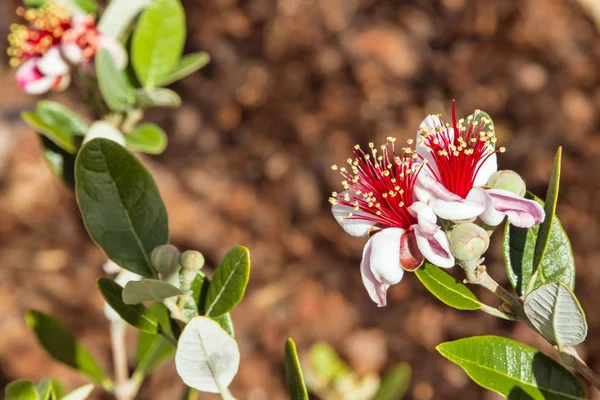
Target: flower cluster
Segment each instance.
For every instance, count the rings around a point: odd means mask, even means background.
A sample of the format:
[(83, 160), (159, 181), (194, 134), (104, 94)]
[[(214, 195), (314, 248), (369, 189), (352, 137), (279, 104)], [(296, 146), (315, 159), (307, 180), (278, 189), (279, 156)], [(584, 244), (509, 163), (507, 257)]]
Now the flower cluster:
[(521, 178), (512, 171), (497, 171), (496, 154), (504, 152), (504, 148), (495, 149), (496, 139), (491, 121), (478, 111), (465, 120), (457, 121), (453, 104), (452, 125), (445, 125), (438, 115), (430, 115), (422, 123), (417, 133), (416, 142), (412, 140), (397, 155), (394, 138), (389, 138), (379, 151), (371, 142), (367, 153), (356, 144), (353, 158), (347, 160), (348, 167), (331, 167), (342, 174), (344, 192), (334, 192), (330, 200), (334, 217), (348, 234), (358, 237), (370, 237), (364, 248), (361, 266), (362, 280), (372, 300), (379, 306), (385, 306), (387, 289), (401, 280), (405, 270), (412, 271), (420, 267), (425, 259), (439, 267), (448, 268), (463, 259), (464, 255), (458, 255), (448, 239), (451, 229), (458, 224), (469, 223), (469, 227), (481, 228), (472, 223), (478, 217), (484, 227), (491, 231), (507, 216), (511, 223), (520, 227), (530, 227), (544, 220), (544, 210), (537, 202), (523, 198), (525, 185)]
[(68, 9), (63, 5), (48, 0), (40, 7), (27, 9), (20, 7), (16, 13), (26, 21), (27, 25), (12, 24), (9, 39), (10, 46), (7, 52), (11, 58), (10, 62), (13, 67), (19, 67), (17, 74), (17, 82), (24, 91), (31, 94), (41, 94), (50, 90), (59, 91), (66, 89), (71, 81), (71, 68), (81, 65), (89, 65), (99, 48), (105, 48), (110, 52), (118, 66), (123, 67), (127, 61), (127, 56), (123, 48), (114, 38), (101, 34), (96, 27), (95, 17), (91, 15), (85, 15)]

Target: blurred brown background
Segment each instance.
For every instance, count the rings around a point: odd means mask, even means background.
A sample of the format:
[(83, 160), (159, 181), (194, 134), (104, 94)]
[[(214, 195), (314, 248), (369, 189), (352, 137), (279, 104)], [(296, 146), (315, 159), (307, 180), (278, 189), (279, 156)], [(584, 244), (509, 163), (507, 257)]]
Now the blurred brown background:
[[(500, 158), (500, 167), (520, 171), (532, 191), (544, 196), (556, 147), (564, 146), (563, 176), (558, 213), (572, 241), (578, 267), (576, 292), (587, 312), (590, 338), (581, 348), (592, 368), (600, 372), (600, 317), (597, 311), (600, 280), (599, 216), (600, 124), (596, 114), (600, 108), (600, 6), (598, 0), (379, 0), (184, 0), (188, 25), (187, 51), (206, 50), (213, 58), (208, 67), (172, 87), (183, 96), (184, 106), (176, 111), (148, 111), (147, 118), (160, 124), (169, 133), (170, 145), (161, 157), (143, 157), (156, 178), (169, 211), (172, 242), (182, 249), (199, 249), (213, 266), (232, 245), (243, 244), (251, 249), (253, 268), (247, 296), (233, 314), (242, 353), (241, 369), (231, 389), (239, 399), (286, 399), (282, 359), (284, 340), (292, 335), (303, 353), (317, 340), (328, 340), (351, 364), (364, 371), (381, 371), (397, 361), (408, 361), (415, 371), (409, 399), (494, 399), (498, 396), (476, 387), (459, 368), (439, 356), (433, 347), (440, 342), (478, 334), (502, 334), (539, 347), (549, 355), (556, 353), (523, 324), (502, 322), (484, 314), (451, 310), (429, 295), (412, 274), (390, 290), (388, 307), (379, 310), (369, 299), (361, 283), (358, 268), (364, 240), (346, 237), (329, 213), (328, 195), (340, 187), (338, 176), (328, 166), (345, 161), (355, 143), (379, 142), (392, 135), (403, 141), (411, 137), (428, 112), (446, 112), (455, 97), (460, 115), (481, 108), (495, 120), (500, 144), (508, 149)], [(0, 371), (2, 386), (12, 379), (57, 377), (70, 388), (83, 382), (75, 373), (51, 360), (36, 343), (22, 316), (31, 306), (54, 313), (64, 320), (110, 371), (111, 366), (107, 324), (94, 280), (102, 274), (103, 255), (86, 237), (73, 195), (49, 172), (43, 162), (37, 137), (19, 118), (19, 111), (34, 106), (35, 98), (21, 94), (4, 57), (0, 77)], [(145, 383), (139, 399), (174, 399), (182, 387), (170, 362)], [(498, 239), (487, 257), (490, 274), (507, 285)], [(0, 31), (5, 37), (17, 2), (5, 0), (0, 6)], [(82, 111), (75, 91), (49, 97)], [(487, 293), (480, 293), (486, 301), (497, 304)], [(588, 392), (592, 399), (600, 399), (600, 393)]]

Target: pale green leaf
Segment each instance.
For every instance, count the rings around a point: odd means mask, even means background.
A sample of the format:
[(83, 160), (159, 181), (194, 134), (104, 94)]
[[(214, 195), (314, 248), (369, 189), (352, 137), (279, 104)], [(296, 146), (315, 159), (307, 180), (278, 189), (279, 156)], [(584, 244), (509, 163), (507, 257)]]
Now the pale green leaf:
[(196, 53), (188, 54), (183, 56), (173, 70), (162, 80), (158, 84), (158, 86), (166, 86), (187, 76), (197, 71), (209, 63), (210, 57), (206, 52), (198, 52)]
[(285, 369), (289, 393), (290, 395), (290, 400), (307, 400), (309, 399), (300, 365), (295, 343), (291, 338), (288, 338), (285, 345)]
[(454, 308), (462, 310), (476, 310), (481, 308), (482, 304), (473, 293), (462, 283), (440, 268), (426, 261), (419, 269), (415, 270), (416, 276), (431, 293), (444, 303)]
[(123, 290), (123, 302), (130, 305), (141, 303), (145, 301), (155, 300), (160, 302), (168, 298), (183, 295), (183, 291), (171, 284), (166, 282), (154, 279), (143, 279), (139, 281), (129, 281), (125, 286)]
[(167, 145), (167, 135), (160, 127), (152, 123), (145, 123), (138, 126), (134, 129), (126, 134), (125, 137), (126, 144), (128, 148), (134, 151), (138, 151), (150, 154), (159, 154), (163, 152)]

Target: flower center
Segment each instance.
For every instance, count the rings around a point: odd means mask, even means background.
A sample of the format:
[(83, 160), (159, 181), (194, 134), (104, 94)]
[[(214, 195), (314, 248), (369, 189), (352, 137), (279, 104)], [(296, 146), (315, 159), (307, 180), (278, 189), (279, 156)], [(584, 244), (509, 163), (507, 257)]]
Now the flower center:
[(464, 198), (473, 187), (477, 175), (485, 161), (495, 153), (505, 151), (505, 147), (494, 149), (496, 139), (492, 123), (479, 109), (465, 120), (456, 121), (455, 104), (453, 100), (452, 109), (452, 125), (444, 125), (438, 117), (433, 119), (435, 126), (420, 129), (419, 145), (424, 146), (430, 154), (432, 163), (424, 162), (431, 174), (449, 191)]
[[(347, 160), (350, 170), (333, 165), (331, 169), (340, 171), (341, 175), (345, 178), (342, 182), (345, 192), (339, 194), (334, 191), (329, 201), (333, 204), (342, 204), (353, 208), (356, 212), (340, 218), (370, 221), (385, 227), (395, 227), (407, 229), (417, 221), (410, 213), (408, 208), (413, 202), (413, 189), (421, 165), (415, 162), (419, 156), (409, 147), (403, 148), (401, 156), (397, 156), (394, 145), (396, 138), (387, 137), (388, 142), (381, 146), (381, 153), (375, 148), (373, 143), (369, 143), (370, 152), (365, 153), (359, 145), (355, 146), (354, 157)], [(408, 140), (408, 145), (412, 144), (412, 140)]]

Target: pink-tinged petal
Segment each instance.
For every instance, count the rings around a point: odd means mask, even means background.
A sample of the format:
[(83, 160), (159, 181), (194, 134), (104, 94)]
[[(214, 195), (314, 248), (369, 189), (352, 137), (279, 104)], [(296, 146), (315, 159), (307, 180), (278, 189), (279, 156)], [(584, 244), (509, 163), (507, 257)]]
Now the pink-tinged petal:
[(485, 208), (483, 212), (478, 217), (486, 224), (490, 226), (496, 226), (500, 224), (503, 220), (506, 214), (495, 209), (490, 194), (485, 190), (481, 188), (473, 188), (469, 193), (467, 197), (468, 201), (479, 204)]
[(65, 75), (70, 72), (70, 67), (68, 63), (64, 60), (61, 54), (60, 50), (58, 46), (52, 46), (37, 62), (37, 66), (40, 71), (43, 75), (50, 76), (58, 76)]
[(71, 80), (71, 76), (70, 74), (66, 74), (66, 75), (54, 77), (54, 84), (53, 82), (52, 90), (56, 92), (60, 92), (66, 90), (70, 84)]
[(363, 256), (360, 267), (361, 275), (363, 283), (371, 299), (376, 303), (378, 307), (384, 307), (387, 303), (387, 290), (390, 285), (377, 280), (370, 267), (371, 245), (371, 239), (366, 244), (363, 251)]
[(370, 265), (371, 270), (376, 279), (380, 282), (392, 285), (398, 283), (402, 279), (404, 272), (400, 264), (400, 239), (405, 230), (398, 228), (389, 228), (381, 231), (372, 236), (370, 240), (371, 244)]
[(434, 199), (429, 203), (435, 214), (442, 218), (447, 220), (458, 221), (474, 218), (481, 214), (484, 210), (484, 207), (478, 204), (466, 200), (454, 201), (446, 201), (438, 199)]
[[(475, 187), (480, 187), (486, 185), (487, 182), (490, 176), (498, 170), (496, 153), (494, 153), (484, 161), (475, 177), (474, 184)], [(490, 150), (494, 150), (491, 148), (490, 146)]]
[(67, 61), (73, 65), (78, 65), (82, 63), (84, 58), (82, 49), (75, 43), (71, 42), (61, 44), (61, 51), (62, 55)]
[(542, 206), (535, 201), (523, 198), (511, 192), (500, 189), (490, 189), (486, 191), (491, 197), (494, 208), (498, 211), (506, 214), (510, 223), (517, 227), (526, 228), (531, 228), (534, 224), (543, 222), (545, 216), (545, 212)]
[(122, 45), (114, 38), (106, 35), (101, 34), (98, 38), (98, 43), (99, 47), (108, 50), (112, 57), (115, 64), (119, 69), (123, 69), (127, 66), (128, 60), (128, 56), (126, 51)]
[(450, 251), (450, 245), (445, 232), (439, 228), (433, 234), (431, 227), (425, 226), (420, 222), (412, 226), (412, 230), (414, 231), (418, 248), (426, 259), (431, 263), (439, 267), (446, 268), (451, 268), (456, 263)]
[(16, 74), (17, 84), (28, 94), (37, 95), (45, 93), (50, 90), (54, 82), (54, 78), (50, 77), (46, 77), (38, 70), (37, 66), (36, 59), (31, 59), (20, 66)]
[(412, 204), (409, 208), (410, 214), (418, 218), (422, 218), (434, 224), (437, 222), (437, 218), (435, 214), (430, 206), (423, 202), (417, 201)]
[[(336, 220), (346, 233), (355, 237), (367, 237), (371, 228), (376, 224), (373, 222), (360, 219), (361, 216), (368, 216), (363, 212), (354, 210), (354, 208), (346, 205), (338, 204), (332, 205), (332, 213)], [(350, 212), (352, 217), (347, 217)], [(341, 193), (342, 197), (344, 192)]]
[(424, 191), (429, 193), (429, 199), (434, 198), (449, 201), (460, 201), (462, 198), (446, 189), (443, 185), (434, 178), (432, 174), (423, 167), (418, 176), (414, 186), (415, 194), (418, 200), (425, 202), (427, 202), (426, 198), (421, 198), (422, 196), (420, 192)]

